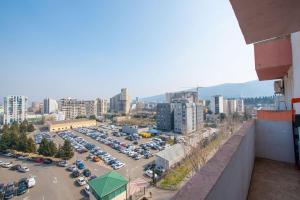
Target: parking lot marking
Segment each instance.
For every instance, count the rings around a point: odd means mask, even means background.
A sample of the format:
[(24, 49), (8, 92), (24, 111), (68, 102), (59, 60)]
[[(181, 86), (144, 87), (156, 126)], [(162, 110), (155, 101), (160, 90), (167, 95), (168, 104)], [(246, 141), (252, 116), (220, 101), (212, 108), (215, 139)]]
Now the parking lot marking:
[(30, 200), (30, 198), (29, 197), (25, 197), (25, 198), (22, 199), (24, 200)]
[(56, 184), (58, 183), (57, 177), (54, 177), (53, 183)]

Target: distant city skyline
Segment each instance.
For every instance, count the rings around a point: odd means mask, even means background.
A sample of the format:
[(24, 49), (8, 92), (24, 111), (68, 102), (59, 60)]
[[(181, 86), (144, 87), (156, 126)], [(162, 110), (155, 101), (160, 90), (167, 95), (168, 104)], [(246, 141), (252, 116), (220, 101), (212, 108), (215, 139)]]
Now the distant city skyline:
[(94, 1), (89, 2), (59, 1), (44, 1), (31, 0), (24, 2), (0, 1), (0, 64), (1, 68), (0, 89), (0, 103), (6, 95), (24, 95), (29, 97), (29, 101), (41, 100), (46, 97), (55, 98), (72, 97), (82, 99), (93, 99), (97, 97), (109, 98), (118, 93), (121, 88), (127, 88), (131, 97), (142, 97), (186, 89), (187, 87), (208, 86), (224, 83), (237, 83), (258, 79), (254, 69), (253, 47), (246, 45), (244, 41), (229, 1), (215, 2), (190, 0), (186, 1), (179, 1), (175, 0), (143, 2), (123, 1), (106, 2)]

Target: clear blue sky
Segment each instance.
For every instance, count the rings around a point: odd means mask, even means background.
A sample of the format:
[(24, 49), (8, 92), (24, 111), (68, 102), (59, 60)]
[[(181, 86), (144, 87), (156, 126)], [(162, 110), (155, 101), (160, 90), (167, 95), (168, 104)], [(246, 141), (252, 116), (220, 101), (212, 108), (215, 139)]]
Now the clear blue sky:
[(32, 100), (39, 100), (46, 96), (57, 98), (68, 96), (87, 99), (98, 97), (103, 97), (107, 98), (119, 92), (120, 88), (127, 87), (132, 97), (139, 96), (149, 96), (171, 91), (180, 90), (197, 85), (206, 86), (229, 82), (244, 82), (257, 79), (254, 68), (253, 47), (246, 45), (243, 38), (229, 1), (189, 0), (153, 0), (149, 1), (133, 0), (86, 1), (82, 0), (27, 0), (21, 1), (1, 0), (0, 5), (0, 67), (1, 71), (0, 86), (0, 98), (6, 95), (15, 94), (26, 95)]

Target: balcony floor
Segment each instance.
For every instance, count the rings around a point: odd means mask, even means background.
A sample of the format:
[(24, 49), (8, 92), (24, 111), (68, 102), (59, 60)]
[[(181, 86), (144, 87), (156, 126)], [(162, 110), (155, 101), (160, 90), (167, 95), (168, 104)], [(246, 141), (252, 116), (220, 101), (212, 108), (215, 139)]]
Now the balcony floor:
[(294, 165), (289, 164), (260, 158), (256, 158), (252, 176), (251, 184), (248, 196), (248, 200), (280, 200), (284, 199), (291, 200), (299, 200), (300, 196), (300, 170), (296, 170)]

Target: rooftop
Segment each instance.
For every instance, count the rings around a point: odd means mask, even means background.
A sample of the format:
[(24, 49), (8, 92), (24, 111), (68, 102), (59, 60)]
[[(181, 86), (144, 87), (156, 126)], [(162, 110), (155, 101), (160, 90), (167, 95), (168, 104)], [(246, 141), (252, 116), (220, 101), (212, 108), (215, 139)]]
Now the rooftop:
[(184, 157), (185, 153), (185, 150), (183, 145), (181, 144), (176, 144), (172, 146), (168, 148), (167, 148), (164, 150), (157, 153), (156, 155), (160, 157), (165, 159), (166, 160), (171, 161), (176, 160), (174, 161), (180, 160)]
[(90, 121), (94, 121), (96, 120), (84, 119), (75, 119), (73, 120), (69, 120), (57, 121), (49, 122), (49, 125), (54, 125), (63, 124), (70, 123), (85, 122)]
[(110, 172), (104, 175), (90, 181), (88, 183), (92, 189), (96, 192), (99, 197), (101, 198), (109, 194), (123, 186), (127, 185), (128, 181), (123, 177), (119, 174), (113, 171)]

